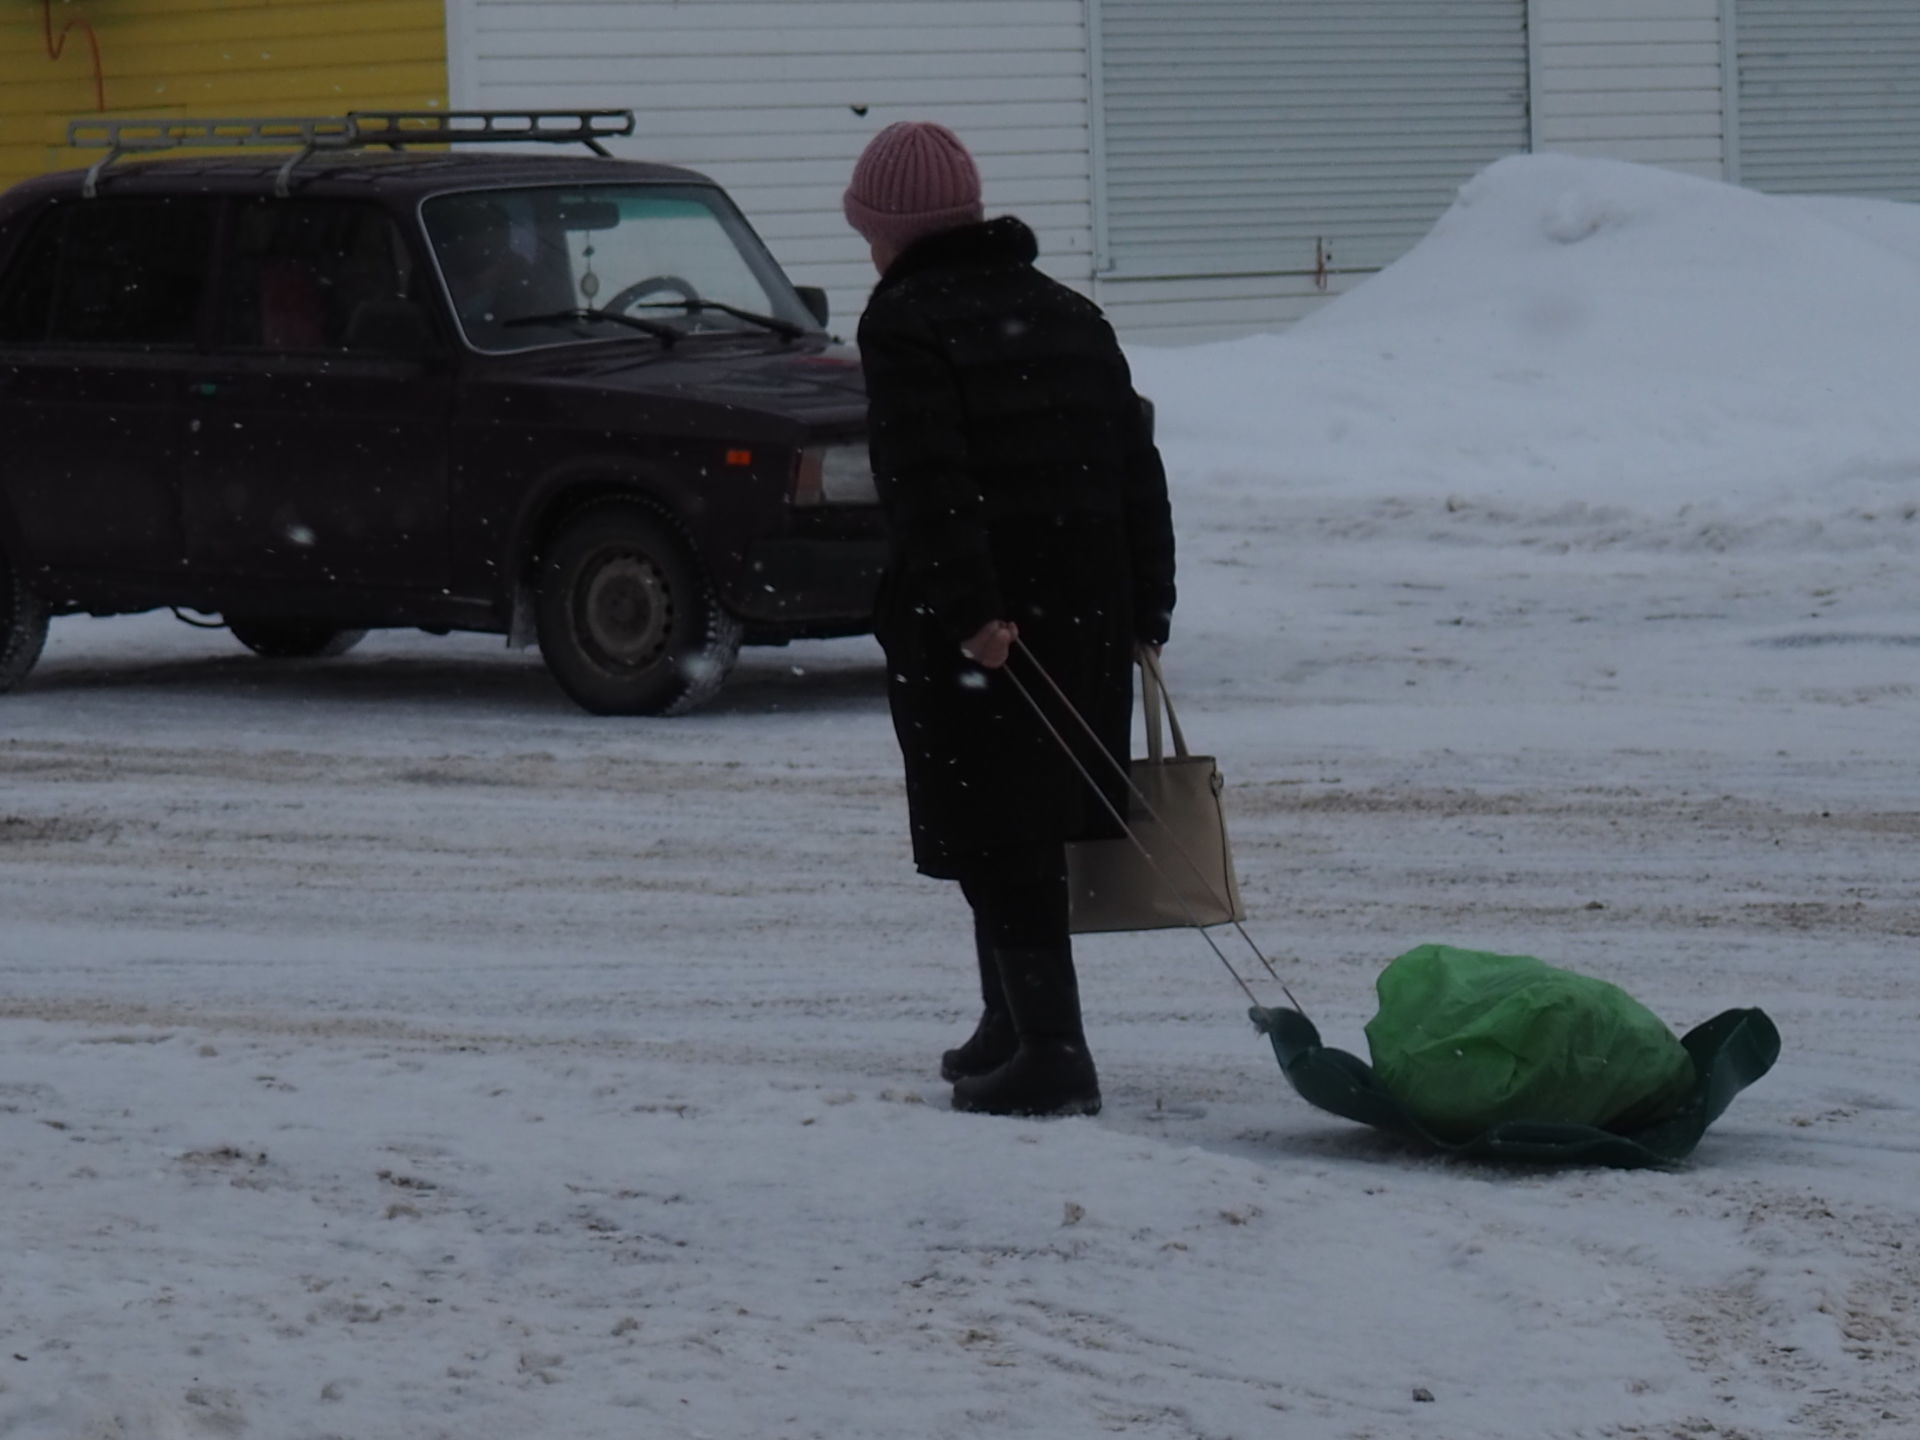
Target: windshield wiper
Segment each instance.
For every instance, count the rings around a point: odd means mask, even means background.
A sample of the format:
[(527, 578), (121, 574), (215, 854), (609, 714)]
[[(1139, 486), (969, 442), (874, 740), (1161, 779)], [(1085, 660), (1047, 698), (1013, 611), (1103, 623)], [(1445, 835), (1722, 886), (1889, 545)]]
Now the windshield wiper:
[(682, 332), (668, 324), (604, 310), (578, 308), (512, 317), (500, 322), (503, 328), (523, 327), (532, 325), (583, 322), (611, 322), (635, 329), (661, 340), (669, 346), (681, 338)]
[(702, 298), (689, 298), (681, 300), (650, 303), (633, 307), (640, 309), (674, 309), (690, 315), (695, 315), (711, 310), (761, 326), (788, 340), (799, 339), (807, 333), (806, 328), (793, 322), (720, 302)]

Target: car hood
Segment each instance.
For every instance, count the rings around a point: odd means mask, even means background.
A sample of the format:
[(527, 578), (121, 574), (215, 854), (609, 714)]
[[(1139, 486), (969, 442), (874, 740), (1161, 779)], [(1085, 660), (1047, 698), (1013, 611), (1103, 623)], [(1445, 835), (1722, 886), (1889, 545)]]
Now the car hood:
[(644, 399), (648, 412), (678, 412), (690, 420), (722, 413), (736, 424), (751, 417), (779, 428), (795, 426), (805, 431), (863, 429), (867, 403), (858, 355), (854, 348), (821, 338), (782, 343), (775, 337), (687, 339), (667, 349), (648, 342), (603, 344), (533, 352), (499, 359), (490, 366), (490, 379), (513, 388), (528, 387), (557, 400), (563, 391), (571, 402), (592, 407), (595, 398), (617, 403)]

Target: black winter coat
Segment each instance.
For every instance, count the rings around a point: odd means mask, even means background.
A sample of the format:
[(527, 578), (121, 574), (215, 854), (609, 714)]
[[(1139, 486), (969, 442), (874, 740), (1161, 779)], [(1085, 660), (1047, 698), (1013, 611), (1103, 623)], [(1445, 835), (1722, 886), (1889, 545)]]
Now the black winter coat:
[[(1043, 864), (1061, 841), (1118, 834), (1110, 816), (1007, 677), (971, 664), (958, 647), (991, 619), (1013, 620), (1022, 639), (1113, 753), (1125, 761), (1130, 746), (1133, 647), (1166, 640), (1174, 601), (1174, 548), (1164, 471), (1118, 344), (1097, 306), (1035, 269), (1036, 241), (1023, 222), (1008, 216), (926, 238), (897, 257), (874, 291), (857, 333), (869, 392), (870, 456), (893, 544), (874, 627), (888, 657), (890, 704), (904, 759), (915, 861), (923, 873), (947, 879)], [(1036, 695), (1122, 814), (1126, 787), (1017, 651), (1008, 668)]]

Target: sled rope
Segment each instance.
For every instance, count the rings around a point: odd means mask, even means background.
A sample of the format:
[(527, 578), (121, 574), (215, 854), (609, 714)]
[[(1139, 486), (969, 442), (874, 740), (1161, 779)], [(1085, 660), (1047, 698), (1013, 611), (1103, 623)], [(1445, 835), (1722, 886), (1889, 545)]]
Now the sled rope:
[[(1168, 876), (1082, 762), (1025, 683), (1007, 666), (1001, 671), (1033, 710), (1037, 718), (1128, 839), (1160, 879), (1167, 882), (1186, 914), (1189, 926), (1199, 934), (1250, 1001), (1257, 1007), (1262, 1003), (1199, 918), (1188, 898), (1169, 882)], [(1014, 648), (1046, 684), (1062, 707), (1082, 727), (1095, 748), (1120, 777), (1129, 792), (1149, 819), (1161, 823), (1147, 798), (1134, 783), (1128, 768), (1116, 758), (1023, 641), (1014, 639)], [(1297, 1012), (1306, 1012), (1242, 923), (1234, 919), (1232, 925)], [(1171, 831), (1166, 831), (1181, 859), (1203, 884), (1211, 884), (1209, 877)]]

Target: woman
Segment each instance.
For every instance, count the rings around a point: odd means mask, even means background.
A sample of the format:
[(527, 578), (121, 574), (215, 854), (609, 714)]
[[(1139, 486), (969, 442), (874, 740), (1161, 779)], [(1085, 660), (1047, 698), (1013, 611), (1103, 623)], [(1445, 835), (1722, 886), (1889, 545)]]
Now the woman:
[(1134, 649), (1166, 641), (1174, 599), (1172, 530), (1164, 476), (1147, 417), (1111, 330), (1095, 305), (1037, 271), (1034, 234), (1012, 216), (985, 221), (976, 166), (958, 138), (940, 125), (901, 122), (881, 131), (859, 159), (843, 204), (849, 222), (868, 241), (880, 277), (858, 331), (868, 390), (871, 458), (892, 541), (892, 564), (877, 607), (875, 630), (888, 656), (890, 705), (903, 756), (915, 860), (923, 874), (959, 882), (973, 911), (984, 1011), (972, 1038), (942, 1058), (955, 1109), (1018, 1115), (1098, 1113), (1098, 1077), (1085, 1043), (1068, 931), (1065, 842), (1118, 834), (1111, 813), (1021, 693), (1022, 685), (1122, 814), (1125, 784), (1051, 688), (1055, 684), (1115, 757), (1129, 754)]

